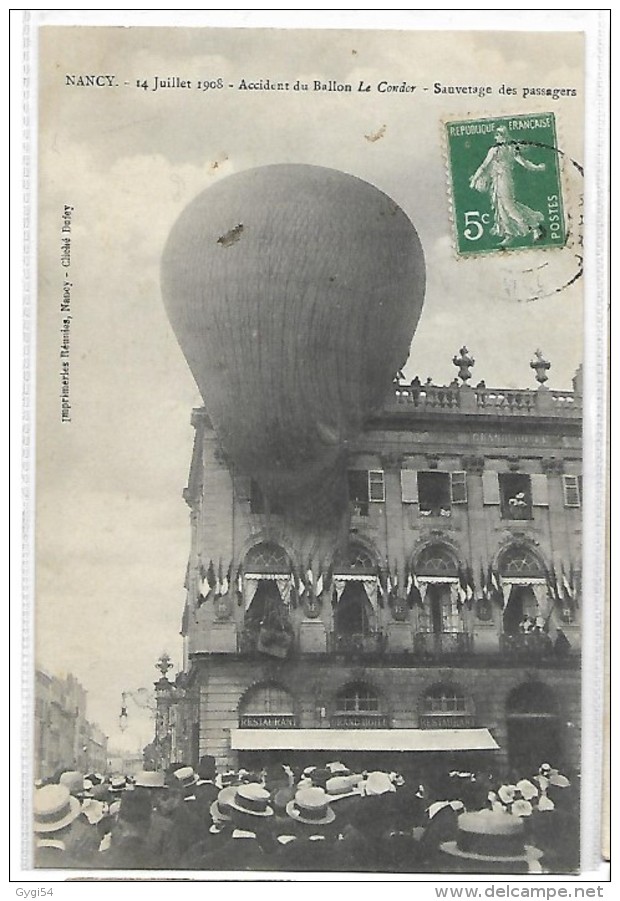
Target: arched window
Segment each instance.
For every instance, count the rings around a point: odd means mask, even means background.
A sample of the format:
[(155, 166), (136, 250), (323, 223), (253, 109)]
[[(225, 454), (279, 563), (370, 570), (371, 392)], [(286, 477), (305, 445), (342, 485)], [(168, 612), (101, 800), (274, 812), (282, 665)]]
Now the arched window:
[(335, 701), (335, 710), (330, 722), (333, 728), (389, 728), (389, 718), (382, 708), (382, 702), (380, 697), (373, 687), (364, 682), (354, 682), (346, 685), (338, 692)]
[(472, 702), (459, 686), (449, 683), (439, 683), (431, 687), (424, 695), (422, 699), (420, 718), (420, 728), (471, 728), (474, 722)]
[(458, 562), (453, 552), (447, 546), (440, 544), (431, 544), (423, 548), (417, 556), (414, 567), (415, 571), (418, 576), (440, 576), (444, 575), (450, 578), (456, 578), (458, 573)]
[(414, 560), (414, 569), (421, 587), (423, 603), (418, 614), (418, 634), (416, 638), (416, 649), (422, 653), (456, 653), (465, 650), (464, 630), (465, 626), (460, 595), (458, 589), (458, 560), (452, 549), (441, 543), (433, 543), (423, 548)]
[(246, 556), (244, 566), (245, 570), (249, 572), (282, 573), (286, 573), (290, 572), (291, 566), (288, 555), (282, 547), (272, 542), (263, 542), (256, 545), (249, 550)]
[(349, 543), (346, 551), (339, 553), (334, 560), (334, 567), (336, 572), (357, 572), (369, 574), (376, 572), (376, 560), (372, 552), (359, 542), (354, 541)]
[(276, 683), (269, 682), (256, 685), (250, 688), (242, 698), (239, 707), (239, 725), (243, 728), (291, 728), (297, 725), (292, 695), (283, 687)]
[(514, 577), (527, 578), (542, 578), (544, 575), (544, 568), (538, 556), (530, 548), (525, 545), (511, 545), (501, 554), (498, 567), (501, 575), (506, 578)]

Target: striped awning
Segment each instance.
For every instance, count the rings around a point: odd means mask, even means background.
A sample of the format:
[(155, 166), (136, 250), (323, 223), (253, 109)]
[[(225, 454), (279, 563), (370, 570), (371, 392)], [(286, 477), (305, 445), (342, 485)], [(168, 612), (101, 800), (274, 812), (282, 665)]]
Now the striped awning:
[(458, 729), (247, 729), (233, 728), (231, 732), (231, 746), (232, 750), (357, 751), (453, 751), (498, 750), (498, 745), (487, 728)]

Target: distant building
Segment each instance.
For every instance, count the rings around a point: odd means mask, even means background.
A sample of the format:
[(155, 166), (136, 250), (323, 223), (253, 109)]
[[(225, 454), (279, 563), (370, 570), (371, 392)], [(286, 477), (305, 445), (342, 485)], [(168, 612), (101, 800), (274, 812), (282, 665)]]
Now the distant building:
[(176, 711), (175, 738), (178, 756), (195, 763), (203, 753), (215, 754), (219, 765), (257, 766), (275, 758), (304, 765), (340, 757), (354, 764), (404, 769), (455, 760), (469, 766), (508, 766), (527, 774), (544, 761), (576, 772), (580, 759), (581, 478), (582, 404), (580, 373), (572, 391), (553, 391), (544, 387), (546, 363), (540, 354), (532, 364), (540, 384), (536, 389), (506, 389), (467, 385), (471, 364), (465, 349), (455, 361), (462, 383), (441, 386), (396, 380), (386, 402), (348, 451), (348, 508), (337, 523), (323, 521), (319, 509), (293, 520), (268, 502), (252, 479), (228, 466), (204, 409), (194, 410), (195, 442), (185, 498), (191, 510), (191, 540), (182, 631), (184, 637), (183, 702)]
[(92, 724), (86, 719), (87, 693), (77, 679), (71, 674), (61, 679), (37, 668), (35, 675), (34, 760), (35, 777), (45, 779), (63, 770), (75, 769), (83, 773), (105, 771), (107, 763), (107, 737), (98, 726)]

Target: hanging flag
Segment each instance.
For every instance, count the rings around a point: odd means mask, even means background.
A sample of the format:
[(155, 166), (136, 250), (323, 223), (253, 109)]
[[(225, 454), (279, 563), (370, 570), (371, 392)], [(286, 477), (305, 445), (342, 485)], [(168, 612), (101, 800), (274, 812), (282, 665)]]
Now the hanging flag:
[(485, 574), (483, 565), (481, 560), (480, 565), (480, 587), (481, 597), (487, 601), (489, 596), (488, 585), (488, 579)]
[(297, 609), (299, 599), (297, 589), (297, 583), (295, 570), (292, 565), (291, 570), (289, 584), (290, 584), (289, 601), (291, 609)]
[(410, 574), (411, 578), (411, 586), (407, 595), (407, 601), (410, 608), (414, 606), (423, 607), (423, 601), (417, 577), (413, 570)]
[(330, 562), (330, 564), (325, 575), (323, 589), (325, 592), (329, 592), (331, 590), (333, 581), (333, 563)]
[(324, 580), (322, 572), (320, 572), (316, 583), (315, 591), (315, 595), (318, 599), (323, 592), (324, 588)]
[(221, 597), (222, 593), (223, 572), (222, 559), (220, 556), (219, 560), (216, 580), (215, 591), (215, 598)]
[(570, 580), (565, 571), (563, 563), (561, 565), (561, 579), (563, 588), (564, 598), (567, 599), (573, 600), (573, 592)]
[(466, 601), (469, 608), (475, 597), (475, 587), (473, 570), (470, 564), (467, 563), (465, 577), (466, 575)]
[(504, 605), (504, 599), (500, 584), (499, 574), (494, 570), (493, 566), (489, 562), (487, 581), (487, 592), (490, 600), (503, 609)]
[(314, 583), (314, 579), (312, 569), (312, 561), (309, 559), (308, 563), (305, 580), (307, 589), (312, 590)]
[(212, 560), (210, 560), (207, 570), (206, 576), (206, 580), (210, 591), (214, 589), (217, 583), (214, 566)]
[(413, 577), (411, 572), (408, 567), (406, 571), (405, 588), (405, 597), (408, 598), (412, 588), (413, 584)]
[(302, 575), (296, 572), (295, 575), (296, 581), (296, 585), (297, 593), (300, 599), (302, 598), (306, 590), (306, 585)]
[(243, 606), (243, 582), (242, 567), (240, 563), (237, 570), (236, 579), (236, 588), (237, 602), (238, 606)]
[(207, 572), (201, 562), (198, 573), (198, 593), (201, 599), (206, 598), (210, 590), (207, 579)]
[(571, 561), (569, 575), (569, 581), (571, 589), (571, 595), (575, 608), (579, 608), (580, 583), (579, 576), (574, 567), (573, 563)]
[(227, 596), (231, 579), (232, 567), (232, 562), (231, 562), (221, 582), (221, 594)]

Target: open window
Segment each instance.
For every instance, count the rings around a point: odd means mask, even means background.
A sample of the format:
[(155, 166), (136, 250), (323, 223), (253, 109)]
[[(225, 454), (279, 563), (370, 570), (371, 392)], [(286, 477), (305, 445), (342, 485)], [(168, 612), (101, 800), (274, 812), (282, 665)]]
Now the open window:
[(453, 505), (467, 503), (467, 496), (466, 473), (460, 471), (454, 472), (422, 471), (417, 473), (417, 496), (420, 515), (425, 516), (451, 516)]
[(529, 475), (518, 473), (500, 473), (498, 477), (499, 483), (501, 514), (503, 519), (522, 520), (532, 519), (532, 508), (533, 504), (531, 479)]
[(348, 470), (348, 481), (349, 499), (353, 512), (362, 516), (369, 516), (370, 503), (380, 503), (385, 502), (384, 472), (380, 470)]

